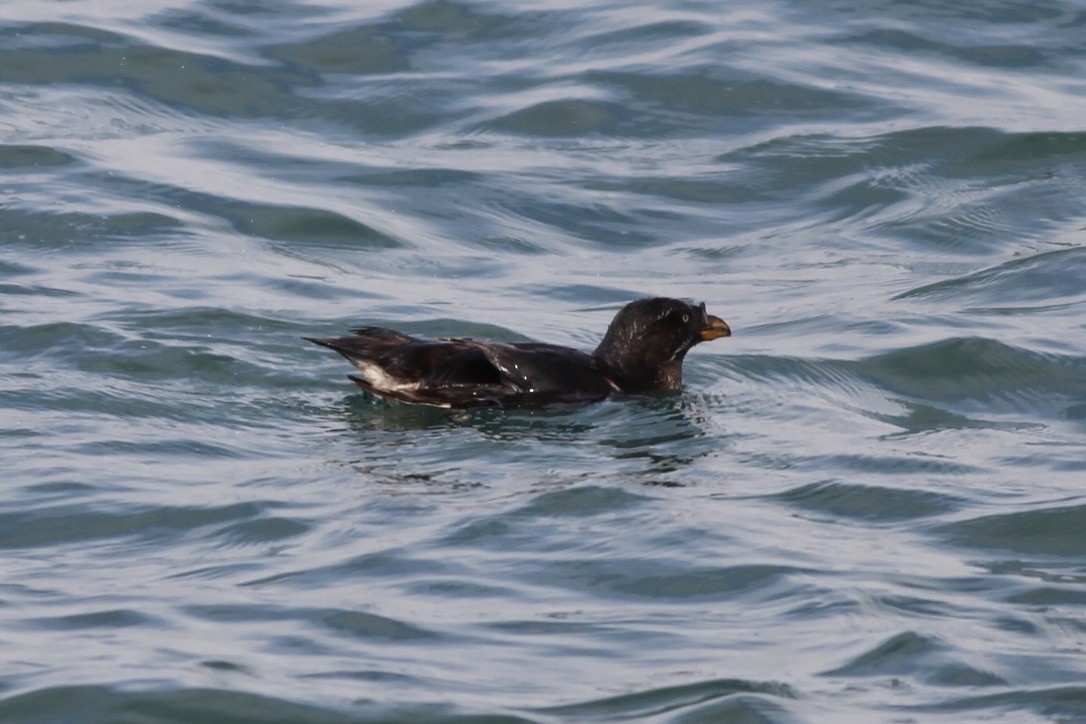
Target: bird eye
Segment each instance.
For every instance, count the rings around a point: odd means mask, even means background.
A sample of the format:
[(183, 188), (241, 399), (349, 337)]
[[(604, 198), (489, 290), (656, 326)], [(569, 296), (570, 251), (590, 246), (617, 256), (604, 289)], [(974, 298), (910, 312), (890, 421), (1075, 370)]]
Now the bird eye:
[(683, 313), (681, 317), (681, 320), (683, 324), (687, 324), (688, 323), (690, 319), (690, 315), (687, 313)]

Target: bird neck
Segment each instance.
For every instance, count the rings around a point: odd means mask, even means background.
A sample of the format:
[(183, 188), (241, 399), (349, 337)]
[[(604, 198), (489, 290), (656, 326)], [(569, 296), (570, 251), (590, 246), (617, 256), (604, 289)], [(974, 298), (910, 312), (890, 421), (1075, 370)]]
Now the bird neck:
[(606, 373), (623, 392), (640, 393), (682, 389), (682, 355), (660, 363), (639, 359), (630, 359), (621, 355), (611, 355), (605, 350), (597, 350), (596, 355), (602, 364)]

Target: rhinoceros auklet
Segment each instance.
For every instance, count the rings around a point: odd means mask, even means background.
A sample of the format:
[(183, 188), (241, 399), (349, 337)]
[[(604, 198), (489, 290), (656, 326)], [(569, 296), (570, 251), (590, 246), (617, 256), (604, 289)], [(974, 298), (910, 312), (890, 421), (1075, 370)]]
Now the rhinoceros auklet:
[(697, 306), (670, 298), (649, 298), (629, 303), (618, 312), (598, 347), (590, 353), (556, 345), (537, 343), (501, 343), (463, 338), (425, 340), (381, 327), (365, 327), (352, 330), (354, 335), (340, 338), (304, 338), (340, 353), (360, 370), (363, 377), (349, 376), (360, 388), (377, 395), (405, 402), (449, 408), (488, 407), (517, 408), (593, 402), (615, 393), (640, 394), (681, 389), (683, 358), (699, 342), (731, 335), (730, 327), (720, 318), (707, 314), (704, 302)]

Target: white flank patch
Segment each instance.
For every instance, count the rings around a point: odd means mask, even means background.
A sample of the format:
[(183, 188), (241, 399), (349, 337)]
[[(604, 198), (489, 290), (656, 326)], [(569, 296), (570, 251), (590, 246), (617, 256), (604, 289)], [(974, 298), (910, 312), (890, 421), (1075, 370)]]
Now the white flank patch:
[(416, 381), (407, 381), (396, 378), (388, 374), (383, 368), (369, 361), (354, 359), (352, 362), (363, 375), (368, 383), (377, 390), (387, 392), (408, 392), (418, 390), (420, 383)]

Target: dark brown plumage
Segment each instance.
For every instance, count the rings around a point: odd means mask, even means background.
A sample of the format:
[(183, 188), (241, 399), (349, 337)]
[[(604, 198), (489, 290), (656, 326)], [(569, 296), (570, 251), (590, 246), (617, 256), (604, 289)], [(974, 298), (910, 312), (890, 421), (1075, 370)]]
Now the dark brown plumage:
[(409, 403), (455, 408), (483, 406), (500, 407), (535, 407), (596, 401), (615, 393), (642, 394), (682, 388), (682, 362), (689, 349), (699, 342), (731, 335), (730, 329), (724, 321), (707, 313), (704, 303), (695, 306), (677, 299), (653, 298), (633, 301), (618, 312), (599, 346), (590, 353), (556, 345), (537, 343), (502, 343), (462, 338), (425, 340), (377, 326), (354, 329), (351, 337), (305, 339), (339, 352), (359, 369), (363, 377), (349, 377), (361, 388), (376, 395)]

